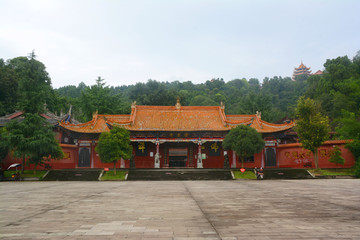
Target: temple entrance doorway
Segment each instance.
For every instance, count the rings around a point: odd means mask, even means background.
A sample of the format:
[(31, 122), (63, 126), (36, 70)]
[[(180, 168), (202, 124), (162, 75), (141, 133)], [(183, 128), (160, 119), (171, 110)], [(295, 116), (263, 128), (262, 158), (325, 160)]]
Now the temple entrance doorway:
[(188, 154), (188, 148), (169, 148), (169, 167), (185, 167), (187, 166)]
[(275, 148), (266, 148), (265, 153), (265, 166), (268, 167), (276, 167), (276, 153)]
[(90, 160), (91, 158), (90, 153), (90, 149), (88, 148), (81, 148), (79, 154), (79, 158), (78, 167), (90, 167)]

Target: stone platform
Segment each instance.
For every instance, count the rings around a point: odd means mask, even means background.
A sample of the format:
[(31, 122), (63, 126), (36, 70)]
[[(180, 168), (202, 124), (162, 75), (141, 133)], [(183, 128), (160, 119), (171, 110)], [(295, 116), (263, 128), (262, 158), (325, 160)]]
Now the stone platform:
[(272, 180), (256, 181), (246, 180), (224, 181), (144, 181), (106, 182), (0, 182), (0, 239), (151, 239), (173, 239), (177, 240), (218, 239), (230, 240), (241, 239), (360, 239), (360, 179), (322, 179), (320, 180)]

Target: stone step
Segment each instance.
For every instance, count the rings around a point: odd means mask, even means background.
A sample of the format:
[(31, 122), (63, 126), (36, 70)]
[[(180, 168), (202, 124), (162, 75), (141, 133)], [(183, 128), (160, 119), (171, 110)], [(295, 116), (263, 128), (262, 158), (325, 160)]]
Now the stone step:
[(130, 169), (127, 180), (132, 181), (140, 180), (145, 181), (151, 181), (172, 180), (232, 180), (232, 175), (230, 170), (216, 169)]
[(265, 168), (264, 171), (264, 179), (311, 179), (314, 177), (306, 170), (308, 169), (277, 169)]
[(52, 170), (44, 177), (43, 181), (98, 181), (98, 179), (102, 170), (95, 169), (69, 169), (65, 170)]

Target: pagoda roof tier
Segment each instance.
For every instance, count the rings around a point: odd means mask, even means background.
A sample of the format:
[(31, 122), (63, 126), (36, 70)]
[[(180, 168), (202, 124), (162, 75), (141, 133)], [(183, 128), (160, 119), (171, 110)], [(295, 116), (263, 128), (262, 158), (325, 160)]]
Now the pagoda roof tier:
[(113, 126), (123, 127), (131, 131), (175, 131), (179, 132), (184, 131), (227, 131), (239, 125), (248, 125), (255, 129), (261, 133), (267, 133), (283, 131), (293, 127), (295, 123), (276, 124), (272, 124), (265, 121), (261, 120), (261, 113), (254, 115), (225, 115), (223, 106), (183, 106), (179, 105), (175, 106), (141, 106), (133, 105), (131, 115), (112, 115), (94, 114), (92, 120), (86, 123), (80, 124), (72, 124), (61, 121), (59, 125), (71, 131), (83, 133), (99, 133), (110, 130)]
[(310, 66), (309, 68), (307, 67), (301, 62), (302, 63), (298, 66), (300, 67), (294, 68), (292, 79), (294, 81), (295, 81), (295, 77), (301, 75), (306, 75), (310, 76), (311, 74)]

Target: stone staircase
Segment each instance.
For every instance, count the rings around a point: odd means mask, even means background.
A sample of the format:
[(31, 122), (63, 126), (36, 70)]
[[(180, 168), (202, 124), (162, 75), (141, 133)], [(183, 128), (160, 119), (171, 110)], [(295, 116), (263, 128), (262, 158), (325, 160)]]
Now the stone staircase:
[(65, 169), (61, 170), (52, 170), (44, 177), (43, 181), (98, 181), (98, 179), (102, 170), (96, 169)]
[(140, 180), (145, 181), (152, 181), (173, 180), (233, 180), (232, 175), (230, 170), (218, 169), (131, 169), (128, 174), (127, 180), (132, 181)]
[(311, 179), (315, 178), (306, 170), (308, 169), (279, 169), (265, 168), (264, 171), (264, 179)]

